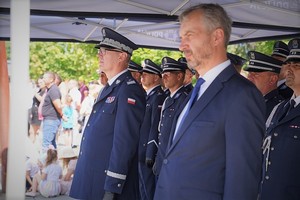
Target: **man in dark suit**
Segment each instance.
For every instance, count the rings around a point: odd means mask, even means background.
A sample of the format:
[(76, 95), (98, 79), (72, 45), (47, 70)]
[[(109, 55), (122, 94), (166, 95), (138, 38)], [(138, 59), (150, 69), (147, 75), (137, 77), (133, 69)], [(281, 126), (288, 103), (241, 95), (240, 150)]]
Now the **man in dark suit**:
[(267, 122), (267, 129), (263, 149), (264, 156), (263, 171), (263, 178), (260, 195), (260, 200), (300, 200), (300, 153), (300, 104), (300, 39), (292, 39), (288, 44), (290, 52), (284, 65), (285, 65), (287, 71), (286, 76), (286, 83), (294, 92), (291, 98), (284, 101), (276, 107), (273, 110)]
[(162, 109), (160, 117), (160, 121), (158, 129), (159, 131), (158, 142), (157, 140), (158, 145), (158, 149), (157, 154), (155, 160), (155, 164), (153, 167), (154, 174), (158, 177), (159, 173), (168, 143), (173, 122), (175, 114), (178, 109), (183, 101), (184, 101), (188, 94), (185, 87), (184, 88), (183, 82), (185, 78), (186, 67), (184, 64), (169, 57), (165, 57), (162, 59), (163, 73), (163, 80), (165, 87), (169, 89), (170, 94), (165, 100)]
[(285, 99), (279, 94), (277, 87), (277, 83), (279, 75), (283, 62), (274, 58), (258, 52), (253, 51), (249, 51), (248, 54), (249, 60), (249, 64), (243, 69), (248, 72), (248, 79), (255, 84), (260, 91), (264, 97), (266, 105), (266, 120), (275, 106), (279, 103)]
[(138, 151), (139, 133), (145, 110), (145, 97), (143, 89), (133, 78), (127, 68), (132, 53), (137, 47), (134, 43), (111, 29), (104, 27), (102, 31), (104, 37), (100, 44), (96, 46), (99, 50), (99, 56), (101, 68), (106, 74), (108, 79), (108, 83), (96, 100), (91, 114), (84, 131), (78, 160), (70, 193), (70, 196), (76, 199), (98, 199), (108, 200), (119, 199), (126, 200), (139, 198), (138, 181)]
[(157, 144), (158, 130), (158, 126), (160, 115), (162, 105), (165, 98), (165, 94), (161, 86), (161, 74), (162, 70), (160, 66), (157, 65), (149, 59), (145, 59), (144, 64), (143, 71), (141, 80), (142, 84), (145, 89), (147, 94), (146, 99), (146, 109), (145, 114), (141, 128), (140, 132), (139, 151), (139, 180), (141, 200), (152, 200), (154, 195), (155, 185), (155, 177), (152, 171), (152, 168), (157, 150)]
[(238, 73), (227, 58), (226, 49), (229, 40), (231, 29), (231, 21), (223, 8), (217, 4), (199, 4), (188, 9), (180, 15), (180, 34), (181, 40), (180, 49), (184, 54), (190, 67), (198, 71), (200, 76), (192, 92), (182, 104), (183, 111), (177, 115), (171, 131), (171, 135), (158, 180), (154, 200), (161, 200), (204, 199), (217, 200), (253, 200), (257, 198), (261, 177), (261, 163), (262, 159), (261, 150), (262, 140), (265, 128), (265, 105), (263, 97), (254, 85)]

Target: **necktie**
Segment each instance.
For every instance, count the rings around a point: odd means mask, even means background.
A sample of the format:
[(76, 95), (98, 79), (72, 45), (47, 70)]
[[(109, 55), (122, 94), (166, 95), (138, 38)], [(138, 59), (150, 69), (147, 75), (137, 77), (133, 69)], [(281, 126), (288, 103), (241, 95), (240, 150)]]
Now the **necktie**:
[(279, 121), (280, 121), (287, 116), (294, 107), (294, 106), (296, 102), (294, 100), (290, 100), (292, 101), (288, 101), (290, 102), (284, 107), (283, 112), (280, 118), (279, 117)]
[(192, 95), (191, 95), (187, 110), (187, 112), (190, 110), (193, 105), (197, 100), (198, 99), (198, 95), (201, 85), (206, 81), (202, 78), (199, 78), (197, 81), (195, 86), (192, 92)]
[(180, 121), (178, 121), (179, 125), (177, 126), (176, 127), (175, 132), (173, 137), (173, 141), (174, 140), (176, 136), (178, 131), (182, 125), (188, 113), (193, 105), (197, 100), (198, 99), (198, 95), (201, 85), (206, 81), (202, 78), (199, 78), (197, 81), (197, 82), (194, 88), (193, 89), (192, 94), (188, 103), (187, 108), (185, 113), (183, 113), (183, 115)]

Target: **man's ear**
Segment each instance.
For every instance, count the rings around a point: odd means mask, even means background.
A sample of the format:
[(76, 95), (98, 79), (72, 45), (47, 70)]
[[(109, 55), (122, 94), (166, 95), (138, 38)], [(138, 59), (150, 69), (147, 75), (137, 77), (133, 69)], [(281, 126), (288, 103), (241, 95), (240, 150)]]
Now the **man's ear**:
[(224, 43), (224, 31), (220, 28), (216, 28), (218, 29), (214, 30), (212, 34), (213, 38), (213, 45), (216, 46), (217, 46)]

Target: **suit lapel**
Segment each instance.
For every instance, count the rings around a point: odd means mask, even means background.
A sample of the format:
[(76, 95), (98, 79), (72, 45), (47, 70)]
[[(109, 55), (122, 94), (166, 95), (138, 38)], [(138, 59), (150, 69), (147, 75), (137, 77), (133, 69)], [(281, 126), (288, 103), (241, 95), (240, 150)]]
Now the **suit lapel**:
[[(202, 95), (195, 103), (185, 118), (173, 141), (174, 142), (170, 141), (174, 138), (170, 139), (169, 146), (170, 144), (167, 154), (174, 148), (180, 139), (186, 132), (187, 129), (191, 126), (192, 122), (194, 122), (195, 118), (199, 115), (208, 104), (213, 101), (213, 99), (220, 91), (223, 87), (223, 82), (227, 81), (230, 77), (236, 73), (237, 73), (233, 67), (229, 66), (230, 67), (225, 68), (215, 79), (207, 89)], [(190, 99), (191, 93), (190, 93), (188, 97), (185, 101), (183, 105), (186, 105), (189, 99)], [(176, 122), (173, 130), (173, 134), (175, 132)], [(180, 114), (179, 112), (178, 114), (177, 119)]]

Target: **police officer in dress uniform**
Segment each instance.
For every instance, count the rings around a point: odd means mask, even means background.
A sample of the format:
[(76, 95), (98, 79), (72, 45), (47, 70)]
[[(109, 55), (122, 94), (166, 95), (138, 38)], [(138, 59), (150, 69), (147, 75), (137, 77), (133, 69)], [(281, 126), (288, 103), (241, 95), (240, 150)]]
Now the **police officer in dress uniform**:
[(141, 80), (142, 70), (143, 68), (139, 65), (133, 61), (132, 60), (129, 62), (128, 69), (131, 73), (132, 77), (140, 84), (141, 84)]
[(171, 129), (173, 121), (175, 114), (178, 109), (180, 105), (187, 96), (188, 94), (183, 84), (184, 78), (185, 80), (186, 66), (180, 62), (168, 57), (164, 57), (162, 60), (163, 72), (163, 81), (165, 85), (171, 92), (169, 96), (165, 100), (162, 108), (159, 126), (158, 146), (158, 150), (157, 155), (155, 159), (155, 164), (153, 168), (154, 173), (158, 179), (160, 168), (161, 170), (162, 163), (168, 143)]
[(146, 110), (143, 122), (141, 128), (139, 147), (139, 168), (140, 192), (142, 200), (152, 200), (153, 198), (155, 187), (155, 177), (152, 171), (152, 168), (157, 150), (157, 145), (158, 129), (158, 125), (160, 117), (161, 108), (165, 98), (165, 94), (161, 86), (161, 74), (162, 70), (160, 66), (157, 65), (149, 59), (145, 59), (144, 63), (142, 77), (141, 82), (147, 93), (146, 100)]
[(195, 74), (195, 70), (192, 69), (188, 67), (186, 58), (184, 57), (182, 57), (178, 59), (178, 63), (179, 61), (185, 69), (185, 76), (183, 84), (185, 89), (187, 93), (190, 93), (194, 87), (193, 88), (192, 79)]
[(106, 27), (102, 29), (103, 39), (95, 48), (99, 48), (99, 56), (101, 68), (108, 77), (108, 83), (96, 100), (91, 114), (82, 137), (81, 147), (78, 160), (70, 193), (71, 197), (77, 199), (100, 200), (109, 200), (116, 199), (118, 200), (139, 199), (138, 178), (138, 151), (137, 153), (141, 125), (145, 111), (145, 97), (144, 92), (140, 85), (134, 80), (127, 68), (132, 53), (137, 47), (134, 43), (118, 33)]
[[(286, 67), (282, 66), (279, 76), (279, 79), (277, 85), (279, 92), (280, 95), (286, 99), (290, 99), (293, 93), (292, 89), (288, 87), (285, 83), (286, 79), (285, 78), (286, 71)], [(277, 41), (274, 43), (272, 55), (271, 56), (276, 59), (284, 62), (289, 54), (289, 50), (288, 45), (281, 41)]]
[(248, 66), (246, 66), (244, 70), (249, 72), (248, 75), (248, 79), (256, 85), (263, 95), (265, 100), (267, 109), (266, 114), (266, 119), (267, 119), (274, 107), (284, 99), (279, 93), (277, 86), (278, 77), (280, 72), (281, 68), (283, 62), (275, 59), (271, 57), (255, 51), (249, 51), (248, 54), (250, 60)]
[(243, 58), (237, 55), (231, 53), (227, 53), (227, 57), (228, 57), (235, 68), (239, 73), (241, 73), (242, 67), (246, 62), (246, 59)]
[(263, 177), (260, 195), (260, 200), (300, 200), (300, 140), (300, 71), (300, 38), (290, 40), (288, 44), (290, 52), (284, 65), (285, 65), (287, 71), (286, 76), (286, 83), (294, 92), (291, 98), (284, 101), (282, 103), (275, 107), (267, 121), (267, 126), (266, 135), (263, 146), (264, 159), (263, 168)]

